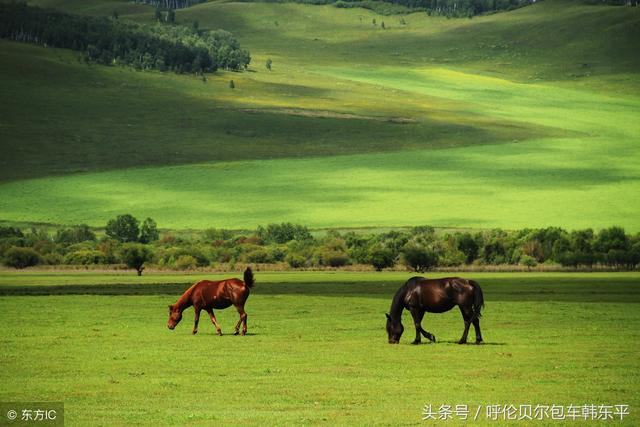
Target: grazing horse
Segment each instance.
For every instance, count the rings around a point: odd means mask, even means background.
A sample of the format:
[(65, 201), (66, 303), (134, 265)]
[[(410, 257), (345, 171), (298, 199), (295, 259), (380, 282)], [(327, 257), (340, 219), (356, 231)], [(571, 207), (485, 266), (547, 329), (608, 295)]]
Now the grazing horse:
[(482, 342), (479, 320), (481, 316), (481, 310), (484, 305), (483, 293), (478, 283), (472, 280), (457, 278), (428, 279), (423, 277), (411, 277), (396, 293), (391, 304), (390, 313), (386, 314), (387, 320), (386, 326), (389, 344), (397, 344), (404, 330), (401, 320), (402, 313), (405, 308), (410, 312), (413, 318), (416, 331), (416, 337), (412, 344), (419, 344), (421, 340), (421, 334), (432, 342), (436, 341), (435, 336), (423, 329), (421, 323), (425, 312), (442, 313), (451, 310), (454, 306), (458, 305), (463, 316), (465, 328), (459, 344), (466, 344), (469, 328), (472, 322), (475, 330), (477, 345)]
[(195, 321), (192, 333), (197, 334), (200, 310), (206, 310), (219, 335), (223, 334), (212, 309), (224, 309), (234, 305), (240, 315), (240, 319), (235, 326), (235, 335), (239, 335), (239, 328), (242, 323), (242, 336), (247, 333), (247, 315), (243, 308), (255, 281), (251, 270), (248, 266), (244, 273), (244, 281), (234, 278), (218, 281), (202, 280), (191, 286), (178, 300), (175, 304), (169, 305), (169, 319), (167, 325), (172, 331), (182, 319), (182, 312), (187, 308), (193, 305), (195, 313)]

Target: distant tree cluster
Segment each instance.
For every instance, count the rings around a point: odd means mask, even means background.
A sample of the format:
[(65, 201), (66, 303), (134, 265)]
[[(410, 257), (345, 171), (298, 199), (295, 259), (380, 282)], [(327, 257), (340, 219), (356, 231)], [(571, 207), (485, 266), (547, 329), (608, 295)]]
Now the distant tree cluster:
[(106, 65), (119, 64), (128, 65), (141, 70), (155, 69), (160, 71), (189, 72), (211, 72), (221, 68), (232, 70), (241, 70), (246, 68), (250, 61), (250, 53), (242, 49), (232, 34), (224, 30), (210, 31), (201, 31), (193, 26), (165, 25), (145, 25), (113, 19), (71, 15), (51, 10), (28, 6), (23, 3), (0, 3), (0, 37), (22, 42), (34, 43), (39, 45), (71, 49), (82, 52), (87, 60)]
[(316, 237), (304, 226), (290, 223), (270, 224), (250, 232), (211, 229), (186, 237), (168, 233), (160, 237), (155, 221), (149, 218), (141, 223), (128, 213), (109, 220), (100, 239), (87, 225), (59, 229), (53, 235), (37, 228), (26, 232), (14, 227), (0, 227), (0, 257), (5, 265), (20, 269), (39, 264), (58, 265), (99, 265), (122, 264), (135, 269), (140, 276), (146, 265), (170, 269), (185, 270), (226, 264), (230, 269), (237, 263), (270, 264), (283, 268), (338, 268), (350, 265), (369, 265), (378, 270), (400, 266), (412, 271), (423, 272), (438, 268), (456, 268), (467, 265), (480, 266), (508, 265), (531, 269), (542, 263), (569, 269), (583, 268), (588, 269), (600, 268), (635, 270), (640, 264), (640, 234), (628, 235), (621, 227), (611, 227), (596, 232), (590, 229), (569, 231), (555, 227), (509, 231), (498, 229), (473, 232), (437, 232), (434, 228), (426, 226), (405, 230), (366, 234), (329, 230)]
[[(383, 0), (379, 1), (371, 0), (291, 0), (298, 3), (313, 4), (335, 4), (336, 7), (345, 8), (360, 7), (376, 11), (380, 13), (387, 14), (394, 13), (382, 6), (386, 3), (393, 4), (416, 10), (423, 10), (430, 14), (441, 15), (452, 17), (469, 17), (484, 13), (506, 10), (511, 10), (534, 3), (537, 0)], [(608, 1), (619, 1), (617, 0), (605, 0)]]
[(640, 4), (640, 0), (585, 0), (585, 3), (594, 5), (601, 4), (611, 5), (618, 6), (632, 6), (636, 7)]
[(206, 0), (135, 0), (135, 3), (146, 4), (151, 5), (155, 7), (169, 10), (178, 9), (189, 7), (201, 3), (206, 2)]

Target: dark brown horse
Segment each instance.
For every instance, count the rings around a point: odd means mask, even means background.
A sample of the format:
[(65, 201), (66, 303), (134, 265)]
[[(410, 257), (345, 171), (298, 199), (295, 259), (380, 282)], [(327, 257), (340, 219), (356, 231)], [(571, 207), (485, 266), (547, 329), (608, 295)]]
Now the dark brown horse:
[(411, 277), (396, 293), (391, 304), (390, 313), (386, 314), (387, 320), (386, 326), (389, 343), (397, 345), (404, 330), (401, 320), (403, 310), (406, 308), (412, 315), (416, 331), (416, 337), (412, 344), (419, 344), (421, 340), (421, 335), (435, 343), (435, 336), (423, 329), (421, 323), (425, 312), (436, 313), (441, 313), (451, 310), (456, 304), (460, 308), (464, 321), (465, 328), (459, 344), (466, 344), (469, 327), (473, 323), (475, 331), (477, 344), (482, 342), (479, 320), (484, 302), (482, 290), (477, 282), (461, 278), (428, 279), (423, 277)]
[(195, 316), (193, 334), (197, 334), (199, 318), (201, 310), (207, 311), (219, 335), (223, 334), (212, 309), (224, 309), (234, 305), (240, 315), (240, 319), (235, 326), (235, 335), (239, 334), (239, 328), (242, 323), (242, 336), (247, 333), (247, 315), (243, 308), (254, 284), (254, 278), (251, 270), (248, 266), (244, 273), (244, 281), (235, 278), (218, 281), (202, 280), (191, 286), (178, 300), (175, 304), (169, 305), (169, 319), (167, 325), (172, 331), (182, 319), (182, 312), (190, 306), (194, 306)]

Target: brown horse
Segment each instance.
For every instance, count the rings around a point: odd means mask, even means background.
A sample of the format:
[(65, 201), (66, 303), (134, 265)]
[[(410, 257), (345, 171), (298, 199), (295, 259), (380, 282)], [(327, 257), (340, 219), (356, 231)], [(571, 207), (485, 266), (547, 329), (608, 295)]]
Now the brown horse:
[(406, 308), (412, 315), (416, 331), (416, 337), (412, 344), (419, 344), (421, 340), (421, 335), (435, 343), (435, 336), (423, 329), (421, 323), (425, 312), (442, 313), (451, 310), (454, 306), (458, 305), (463, 316), (465, 328), (459, 344), (466, 343), (470, 324), (473, 323), (475, 331), (477, 345), (482, 342), (479, 320), (484, 302), (482, 290), (477, 282), (457, 277), (437, 279), (427, 279), (423, 277), (411, 277), (396, 293), (391, 304), (390, 313), (386, 314), (387, 320), (386, 326), (389, 343), (397, 345), (404, 330), (401, 320), (403, 310)]
[(255, 281), (251, 270), (248, 266), (244, 273), (244, 281), (235, 278), (218, 281), (202, 280), (191, 286), (178, 300), (175, 304), (169, 305), (169, 319), (167, 325), (172, 331), (182, 319), (182, 312), (187, 308), (193, 305), (195, 313), (195, 321), (192, 333), (197, 334), (200, 310), (206, 310), (219, 335), (223, 334), (212, 309), (224, 309), (234, 305), (240, 315), (240, 319), (235, 326), (235, 335), (239, 335), (239, 328), (242, 323), (242, 336), (247, 333), (247, 315), (243, 308)]

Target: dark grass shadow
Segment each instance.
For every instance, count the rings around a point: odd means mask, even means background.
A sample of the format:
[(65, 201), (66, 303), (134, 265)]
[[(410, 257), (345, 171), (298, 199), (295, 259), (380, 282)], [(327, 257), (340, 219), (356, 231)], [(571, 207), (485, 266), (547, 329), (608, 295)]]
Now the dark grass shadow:
[(475, 342), (471, 341), (464, 344), (459, 344), (458, 341), (452, 340), (441, 340), (443, 341), (438, 341), (434, 344), (445, 344), (449, 345), (452, 344), (458, 346), (472, 346), (476, 347), (491, 346), (505, 346), (509, 345), (508, 343), (500, 342), (483, 342), (480, 344), (476, 344)]
[[(597, 277), (569, 277), (563, 278), (510, 277), (506, 278), (494, 278), (480, 281), (488, 307), (493, 302), (545, 302), (640, 303), (640, 277), (601, 278)], [(166, 296), (170, 300), (177, 299), (192, 283), (152, 284), (111, 284), (71, 285), (10, 285), (0, 286), (0, 297), (23, 296), (55, 296), (78, 295), (123, 296)], [(260, 283), (252, 292), (251, 298), (259, 298), (263, 296), (300, 296), (331, 297), (378, 298), (390, 301), (400, 283), (378, 282), (289, 283)]]

